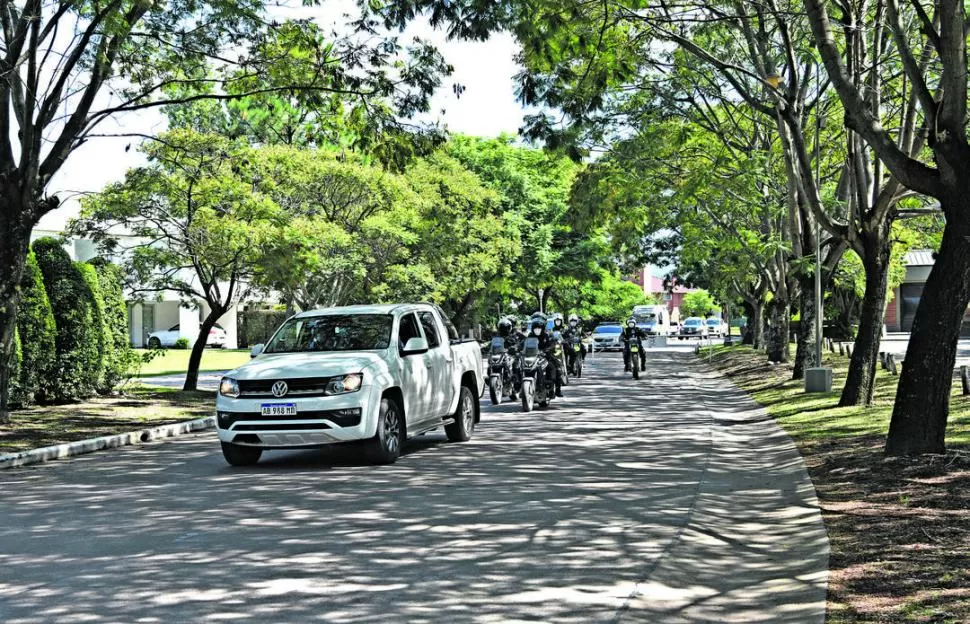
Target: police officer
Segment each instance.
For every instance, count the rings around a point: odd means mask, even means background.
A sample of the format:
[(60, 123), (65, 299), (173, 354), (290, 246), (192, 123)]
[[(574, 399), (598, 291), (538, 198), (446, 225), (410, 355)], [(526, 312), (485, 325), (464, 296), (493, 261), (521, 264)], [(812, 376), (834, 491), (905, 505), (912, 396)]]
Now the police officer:
[(563, 397), (562, 389), (562, 372), (560, 369), (561, 363), (554, 353), (557, 342), (546, 329), (547, 319), (543, 314), (537, 312), (532, 317), (530, 324), (531, 329), (530, 336), (538, 338), (539, 344), (539, 349), (545, 353), (549, 367), (554, 376), (555, 388), (555, 393), (557, 397)]
[[(570, 314), (568, 321), (568, 325), (564, 331), (562, 331), (565, 344), (570, 345), (575, 336), (583, 337), (582, 330), (578, 316), (574, 314)], [(582, 359), (585, 360), (587, 349), (585, 343), (580, 342)]]
[(624, 372), (631, 372), (630, 349), (631, 343), (637, 339), (641, 339), (640, 360), (640, 369), (645, 370), (645, 352), (642, 346), (642, 341), (647, 338), (646, 333), (637, 327), (635, 319), (631, 318), (627, 320), (627, 325), (624, 329), (621, 338), (624, 344)]

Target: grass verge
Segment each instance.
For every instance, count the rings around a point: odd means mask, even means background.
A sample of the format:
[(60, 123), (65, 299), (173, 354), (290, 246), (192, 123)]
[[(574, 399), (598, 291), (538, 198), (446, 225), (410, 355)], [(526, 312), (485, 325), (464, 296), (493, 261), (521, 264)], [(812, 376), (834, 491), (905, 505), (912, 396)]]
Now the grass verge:
[(157, 388), (135, 387), (128, 390), (125, 396), (95, 398), (74, 404), (55, 406), (44, 406), (12, 412), (10, 424), (0, 426), (0, 454), (16, 452), (68, 442), (115, 434), (205, 417), (213, 412), (215, 393), (202, 391), (188, 392)]
[(762, 353), (740, 347), (714, 347), (713, 364), (760, 403), (785, 428), (799, 447), (816, 488), (831, 544), (828, 623), (948, 623), (970, 622), (970, 401), (955, 382), (947, 435), (948, 454), (915, 458), (885, 458), (882, 453), (898, 379), (880, 370), (873, 407), (836, 407), (848, 367), (848, 357), (827, 355), (825, 364), (834, 368), (834, 393), (805, 395), (802, 381), (791, 381), (791, 366), (770, 366)]
[[(151, 361), (142, 365), (137, 377), (144, 377), (177, 374), (182, 374), (186, 372), (191, 351), (180, 349), (166, 349)], [(250, 350), (206, 349), (203, 353), (199, 371), (210, 371), (231, 370), (250, 360)], [(147, 350), (135, 350), (139, 355), (146, 354)]]

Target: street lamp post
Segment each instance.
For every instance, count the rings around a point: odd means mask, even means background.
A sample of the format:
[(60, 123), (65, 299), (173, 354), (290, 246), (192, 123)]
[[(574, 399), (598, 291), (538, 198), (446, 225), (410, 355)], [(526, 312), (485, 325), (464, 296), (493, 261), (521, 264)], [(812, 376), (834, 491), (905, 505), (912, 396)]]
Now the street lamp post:
[[(816, 218), (816, 265), (815, 278), (816, 300), (816, 354), (815, 363), (816, 367), (822, 367), (823, 317), (822, 274), (821, 241), (821, 219)], [(816, 62), (815, 73), (817, 91), (815, 108), (816, 122), (815, 178), (816, 190), (821, 203), (820, 171), (821, 116), (820, 112), (821, 102), (821, 84), (819, 78), (819, 66)]]

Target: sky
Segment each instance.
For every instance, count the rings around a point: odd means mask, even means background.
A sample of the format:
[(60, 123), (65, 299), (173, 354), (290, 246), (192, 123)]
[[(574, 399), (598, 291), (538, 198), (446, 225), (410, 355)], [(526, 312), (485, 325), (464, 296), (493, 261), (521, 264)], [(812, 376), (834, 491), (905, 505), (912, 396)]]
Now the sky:
[[(451, 132), (483, 136), (496, 136), (504, 132), (514, 134), (522, 124), (524, 110), (515, 99), (513, 77), (517, 70), (514, 59), (517, 49), (513, 37), (506, 33), (498, 33), (486, 42), (464, 42), (446, 41), (445, 34), (434, 30), (425, 22), (418, 22), (409, 27), (404, 36), (420, 36), (435, 43), (454, 68), (454, 74), (443, 82), (433, 101), (429, 118), (439, 121)], [(126, 169), (144, 163), (136, 149), (140, 139), (120, 136), (93, 139), (75, 151), (48, 186), (48, 193), (60, 195), (63, 207), (46, 215), (36, 229), (59, 231), (78, 210), (78, 197), (84, 193), (96, 192), (109, 183), (122, 179)], [(165, 130), (165, 120), (158, 111), (148, 110), (105, 121), (99, 128), (99, 134), (155, 134)], [(327, 24), (340, 24), (339, 1), (328, 10), (329, 15), (319, 15), (320, 21)], [(460, 98), (455, 96), (451, 88), (455, 82), (466, 87)]]

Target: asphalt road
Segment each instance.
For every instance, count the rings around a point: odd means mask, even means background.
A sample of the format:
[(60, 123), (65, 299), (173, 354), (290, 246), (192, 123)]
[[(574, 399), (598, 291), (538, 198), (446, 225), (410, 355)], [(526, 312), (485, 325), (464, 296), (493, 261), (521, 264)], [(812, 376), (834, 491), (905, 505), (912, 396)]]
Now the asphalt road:
[(586, 378), (566, 388), (567, 398), (536, 414), (521, 414), (516, 404), (487, 409), (471, 443), (450, 444), (437, 432), (414, 440), (396, 465), (376, 468), (359, 462), (352, 448), (268, 453), (255, 468), (233, 469), (224, 463), (213, 433), (0, 472), (0, 622), (27, 622), (701, 622), (823, 622), (828, 546), (810, 480), (789, 439), (736, 389), (694, 362), (684, 347), (651, 352), (646, 379), (635, 382), (622, 374), (618, 355), (595, 354)]

